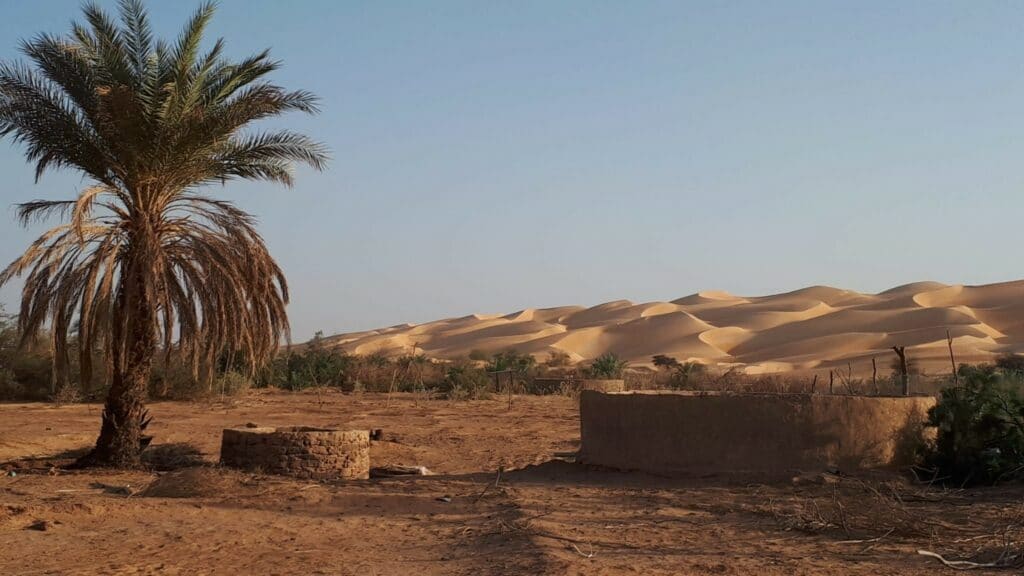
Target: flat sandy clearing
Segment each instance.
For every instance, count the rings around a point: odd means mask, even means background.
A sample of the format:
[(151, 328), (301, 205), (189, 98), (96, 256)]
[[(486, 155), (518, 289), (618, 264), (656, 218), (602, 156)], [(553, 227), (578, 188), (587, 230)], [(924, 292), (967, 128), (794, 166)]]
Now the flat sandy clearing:
[[(954, 572), (915, 552), (921, 548), (986, 562), (1019, 549), (1021, 488), (938, 492), (891, 478), (820, 480), (769, 485), (734, 485), (722, 479), (669, 479), (640, 474), (588, 469), (555, 456), (578, 448), (579, 436), (576, 402), (567, 397), (516, 397), (510, 412), (505, 399), (451, 403), (398, 394), (389, 404), (383, 395), (295, 394), (273, 392), (224, 403), (158, 403), (151, 406), (156, 464), (170, 472), (62, 472), (50, 467), (53, 456), (89, 445), (99, 423), (99, 406), (0, 405), (0, 462), (17, 473), (0, 477), (0, 574), (307, 574), (352, 575), (433, 574), (785, 574), (929, 574)], [(221, 428), (251, 423), (262, 425), (310, 425), (384, 429), (384, 439), (371, 447), (373, 466), (389, 463), (426, 465), (437, 476), (321, 484), (189, 465), (189, 444), (210, 464), (217, 460)], [(493, 486), (499, 465), (509, 470)]]

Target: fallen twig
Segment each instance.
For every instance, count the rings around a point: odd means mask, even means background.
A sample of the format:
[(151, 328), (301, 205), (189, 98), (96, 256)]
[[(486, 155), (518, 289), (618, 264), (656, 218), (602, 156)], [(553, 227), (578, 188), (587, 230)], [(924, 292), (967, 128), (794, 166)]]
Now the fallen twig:
[(838, 541), (836, 544), (844, 545), (853, 544), (865, 544), (870, 543), (877, 542), (887, 537), (892, 534), (895, 530), (895, 528), (892, 528), (886, 532), (886, 533), (874, 538), (867, 539), (851, 540)]
[(934, 558), (938, 560), (946, 566), (958, 570), (970, 570), (982, 568), (995, 568), (1008, 566), (1002, 559), (993, 562), (983, 563), (979, 563), (962, 560), (948, 560), (939, 554), (931, 551), (918, 549), (917, 554)]
[(591, 548), (591, 552), (588, 554), (583, 553), (576, 545), (577, 544), (570, 544), (573, 549), (581, 556), (588, 559), (593, 558), (595, 554), (593, 551), (593, 548)]
[[(499, 466), (493, 485), (496, 490), (500, 481), (503, 470), (503, 466)], [(481, 492), (474, 500), (474, 504), (480, 500), (487, 492), (491, 488), (491, 484), (487, 483)]]

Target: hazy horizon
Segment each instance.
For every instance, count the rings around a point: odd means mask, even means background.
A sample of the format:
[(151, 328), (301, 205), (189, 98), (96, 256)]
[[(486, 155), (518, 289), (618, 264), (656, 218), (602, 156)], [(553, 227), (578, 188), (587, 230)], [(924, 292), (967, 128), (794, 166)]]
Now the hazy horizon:
[[(266, 125), (286, 125), (327, 143), (334, 157), (326, 173), (300, 170), (295, 188), (236, 182), (214, 191), (257, 215), (266, 241), (288, 277), (293, 302), (289, 308), (295, 339), (468, 314), (628, 299), (639, 302), (670, 300), (707, 289), (762, 296), (820, 284), (872, 293), (917, 280), (980, 285), (1022, 277), (1004, 262), (1024, 236), (1017, 220), (1024, 211), (1024, 106), (1024, 57), (1019, 46), (1024, 4), (834, 3), (629, 4), (448, 2), (374, 4), (222, 0), (209, 39), (223, 36), (234, 59), (268, 48), (285, 65), (272, 79), (288, 88), (311, 90), (323, 99), (319, 117), (287, 116)], [(80, 16), (79, 0), (6, 4), (0, 27), (0, 59), (17, 58), (17, 41), (41, 32), (65, 33)], [(84, 184), (74, 173), (50, 173), (36, 184), (18, 146), (0, 145), (5, 207), (36, 198), (73, 197)], [(0, 261), (15, 258), (45, 227), (19, 228), (9, 207), (0, 216)], [(199, 2), (149, 3), (159, 36), (174, 35)], [(0, 303), (16, 311), (20, 282), (0, 290)], [(99, 3), (116, 12), (116, 1)]]

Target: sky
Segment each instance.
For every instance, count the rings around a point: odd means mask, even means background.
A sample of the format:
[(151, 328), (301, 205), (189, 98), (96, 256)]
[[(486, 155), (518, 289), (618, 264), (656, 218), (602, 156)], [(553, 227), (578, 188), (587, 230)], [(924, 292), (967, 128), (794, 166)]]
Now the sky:
[[(759, 296), (819, 284), (873, 292), (921, 279), (974, 285), (1022, 277), (1016, 255), (1024, 239), (1024, 2), (716, 2), (486, 1), (386, 2), (221, 0), (209, 36), (226, 38), (229, 56), (240, 59), (267, 47), (285, 66), (272, 79), (286, 88), (311, 90), (322, 98), (320, 116), (286, 116), (263, 126), (300, 130), (326, 143), (333, 157), (325, 173), (300, 169), (293, 189), (260, 183), (232, 183), (210, 191), (258, 215), (266, 242), (289, 278), (294, 339), (469, 314), (614, 300), (671, 300), (704, 289)], [(36, 198), (72, 197), (87, 183), (74, 173), (49, 173), (37, 184), (18, 147), (0, 142), (0, 261), (10, 262), (45, 228), (19, 228), (12, 205)], [(79, 15), (78, 0), (1, 0), (0, 59), (18, 58), (17, 41), (39, 32), (64, 32)], [(149, 2), (158, 34), (174, 37), (197, 2)], [(21, 285), (0, 288), (0, 303), (15, 309)]]

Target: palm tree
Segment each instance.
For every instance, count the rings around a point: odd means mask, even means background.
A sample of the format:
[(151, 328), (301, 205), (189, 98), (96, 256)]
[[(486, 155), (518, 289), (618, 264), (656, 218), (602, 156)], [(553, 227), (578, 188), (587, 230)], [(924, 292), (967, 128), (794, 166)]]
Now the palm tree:
[(39, 35), (19, 46), (30, 63), (0, 63), (0, 134), (23, 146), (27, 160), (35, 163), (36, 180), (49, 169), (70, 169), (81, 173), (89, 184), (74, 200), (38, 200), (18, 206), (22, 224), (59, 214), (64, 222), (45, 233), (0, 274), (0, 286), (21, 275), (25, 278), (18, 324), (25, 342), (48, 327), (53, 339), (55, 379), (66, 379), (69, 356), (68, 337), (77, 337), (83, 385), (94, 375), (90, 351), (101, 349), (110, 386), (95, 447), (80, 463), (90, 465), (137, 466), (147, 384), (156, 355), (185, 355), (197, 377), (208, 377), (216, 358), (237, 353), (253, 370), (268, 360), (288, 333), (286, 280), (255, 228), (254, 218), (231, 203), (201, 194), (202, 186), (237, 179), (263, 180), (292, 185), (292, 167), (297, 161), (322, 170), (327, 157), (325, 147), (303, 135), (287, 131), (263, 132), (242, 131), (255, 121), (290, 111), (316, 113), (318, 100), (306, 91), (287, 91), (264, 78), (280, 66), (266, 51), (235, 63), (225, 59), (222, 39), (203, 53), (202, 38), (215, 9), (211, 3), (200, 6), (175, 42), (155, 40), (141, 0), (121, 0), (119, 23), (92, 3), (83, 8), (86, 24), (74, 24), (69, 37)]

